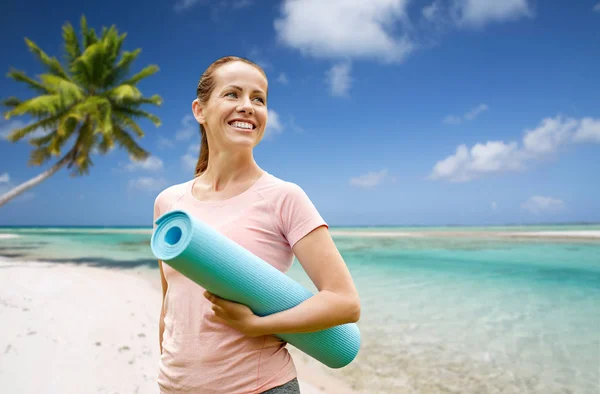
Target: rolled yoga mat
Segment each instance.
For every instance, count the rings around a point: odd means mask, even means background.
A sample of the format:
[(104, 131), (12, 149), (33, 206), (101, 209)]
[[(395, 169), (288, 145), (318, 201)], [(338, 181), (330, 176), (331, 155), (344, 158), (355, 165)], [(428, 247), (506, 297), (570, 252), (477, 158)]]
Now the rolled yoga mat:
[[(157, 258), (212, 293), (228, 300), (246, 305), (258, 316), (264, 316), (292, 308), (314, 295), (313, 293), (274, 267), (211, 227), (181, 210), (176, 210), (165, 214), (157, 219), (151, 242), (152, 251)], [(361, 344), (360, 333), (357, 324), (352, 323), (335, 326), (321, 331), (307, 333), (273, 334), (331, 368), (341, 368), (352, 362), (357, 355)]]

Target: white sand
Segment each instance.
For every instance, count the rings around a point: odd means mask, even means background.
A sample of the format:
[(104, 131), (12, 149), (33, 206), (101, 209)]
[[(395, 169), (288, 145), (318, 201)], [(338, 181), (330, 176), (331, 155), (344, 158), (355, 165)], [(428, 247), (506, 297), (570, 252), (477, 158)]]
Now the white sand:
[(425, 237), (438, 238), (471, 238), (476, 237), (480, 238), (493, 237), (506, 237), (510, 238), (521, 237), (538, 238), (542, 239), (545, 238), (586, 239), (600, 239), (600, 230), (585, 230), (579, 231), (575, 230), (561, 231), (517, 231), (513, 232), (473, 231), (450, 231), (406, 232), (384, 231), (356, 231), (330, 230), (332, 236), (348, 237), (393, 238), (421, 238)]
[[(23, 394), (136, 393), (159, 393), (156, 381), (159, 354), (158, 337), (158, 318), (160, 310), (160, 283), (148, 280), (148, 270), (126, 270), (27, 262), (0, 261), (0, 385), (2, 392)], [(339, 393), (353, 392), (336, 380), (318, 373), (305, 359), (296, 356), (302, 394)]]
[(367, 237), (373, 237), (377, 238), (381, 237), (391, 237), (395, 238), (414, 237), (422, 237), (425, 235), (417, 232), (413, 232), (377, 231), (352, 231), (334, 230), (330, 230), (330, 234), (333, 236), (357, 236), (362, 238)]
[(555, 237), (578, 238), (600, 238), (600, 230), (582, 230), (578, 231), (572, 230), (574, 231), (549, 231), (527, 232), (515, 232), (503, 233), (510, 236), (542, 237)]

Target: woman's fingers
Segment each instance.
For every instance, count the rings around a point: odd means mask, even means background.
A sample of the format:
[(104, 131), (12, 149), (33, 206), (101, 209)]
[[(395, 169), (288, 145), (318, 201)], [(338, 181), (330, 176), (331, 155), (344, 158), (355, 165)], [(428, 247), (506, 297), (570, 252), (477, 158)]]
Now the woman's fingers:
[(214, 304), (212, 305), (212, 309), (217, 316), (224, 317), (226, 314), (226, 312), (224, 308), (218, 305)]

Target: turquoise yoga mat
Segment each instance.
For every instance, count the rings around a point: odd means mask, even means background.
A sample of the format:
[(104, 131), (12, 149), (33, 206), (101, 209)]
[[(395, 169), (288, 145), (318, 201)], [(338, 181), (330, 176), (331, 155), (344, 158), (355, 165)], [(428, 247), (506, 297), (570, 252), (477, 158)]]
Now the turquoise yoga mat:
[[(152, 234), (151, 248), (156, 258), (160, 260), (209, 291), (223, 298), (246, 305), (258, 316), (264, 316), (292, 308), (315, 294), (286, 275), (211, 227), (181, 210), (176, 210), (163, 215), (156, 220), (157, 225)], [(331, 368), (341, 368), (353, 361), (357, 355), (361, 344), (360, 332), (356, 324), (350, 323), (311, 333), (273, 334)]]

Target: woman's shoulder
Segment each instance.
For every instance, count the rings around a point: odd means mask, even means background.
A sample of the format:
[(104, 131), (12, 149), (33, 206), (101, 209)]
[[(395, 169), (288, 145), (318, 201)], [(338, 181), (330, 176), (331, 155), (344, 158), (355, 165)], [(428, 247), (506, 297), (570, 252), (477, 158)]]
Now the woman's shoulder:
[(284, 179), (267, 172), (265, 175), (264, 180), (261, 184), (261, 186), (258, 190), (258, 192), (273, 199), (277, 199), (296, 196), (305, 193), (302, 187), (292, 181)]
[(313, 203), (305, 190), (296, 182), (284, 179), (268, 173), (257, 192), (272, 205), (275, 210), (290, 210), (294, 211), (300, 209), (314, 209)]
[(193, 181), (193, 179), (180, 183), (171, 185), (165, 188), (159, 192), (155, 199), (154, 205), (157, 210), (163, 213), (167, 207), (175, 201), (182, 197), (187, 192)]

